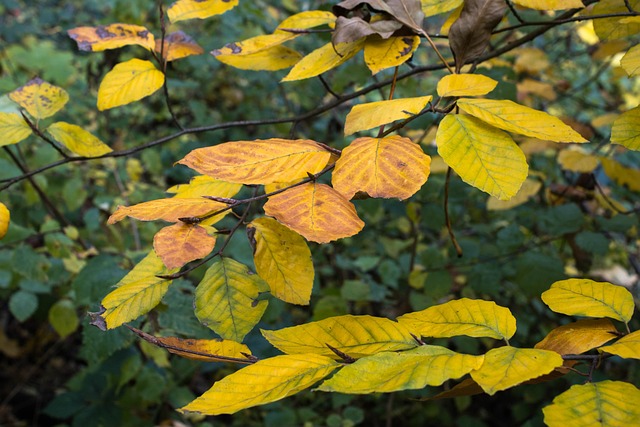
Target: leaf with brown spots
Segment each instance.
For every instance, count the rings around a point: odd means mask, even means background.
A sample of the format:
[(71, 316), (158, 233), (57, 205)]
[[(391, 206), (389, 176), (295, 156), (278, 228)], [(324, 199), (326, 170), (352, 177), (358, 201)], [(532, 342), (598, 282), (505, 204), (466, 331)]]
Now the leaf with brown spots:
[(50, 84), (39, 78), (34, 78), (25, 85), (15, 90), (9, 94), (9, 97), (23, 108), (33, 117), (37, 119), (43, 119), (51, 116), (63, 108), (69, 98), (68, 94), (64, 89)]
[(128, 45), (139, 45), (151, 51), (155, 48), (156, 43), (153, 34), (146, 28), (142, 26), (122, 23), (115, 23), (108, 25), (102, 25), (95, 27), (84, 26), (75, 28), (67, 31), (67, 34), (78, 44), (78, 48), (82, 51), (95, 52), (119, 48)]
[(214, 248), (216, 241), (216, 237), (208, 234), (205, 228), (200, 226), (181, 223), (177, 223), (173, 225), (165, 227), (155, 234), (153, 241), (153, 246), (156, 253), (162, 260), (165, 266), (170, 269), (174, 268), (178, 268), (191, 261), (203, 258), (209, 254)]
[(364, 50), (365, 63), (370, 70), (374, 74), (384, 69), (401, 65), (410, 59), (420, 43), (420, 36), (395, 36), (385, 39), (375, 36), (371, 36), (366, 39)]
[(193, 38), (181, 31), (177, 31), (169, 34), (165, 37), (163, 50), (162, 47), (161, 40), (156, 40), (155, 47), (155, 51), (159, 53), (162, 51), (163, 57), (167, 62), (195, 55), (201, 55), (205, 50), (200, 46), (197, 43)]

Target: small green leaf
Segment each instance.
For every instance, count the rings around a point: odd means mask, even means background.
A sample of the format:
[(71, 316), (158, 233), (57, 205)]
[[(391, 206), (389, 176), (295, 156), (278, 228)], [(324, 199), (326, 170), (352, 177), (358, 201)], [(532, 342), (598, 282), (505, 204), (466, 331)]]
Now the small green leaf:
[(56, 332), (63, 338), (64, 338), (71, 334), (77, 329), (79, 322), (75, 307), (71, 301), (67, 300), (59, 300), (50, 308), (48, 316), (50, 323)]
[(19, 290), (12, 295), (9, 300), (9, 309), (16, 319), (23, 322), (29, 318), (36, 310), (38, 306), (38, 299), (36, 295), (30, 292), (22, 290)]

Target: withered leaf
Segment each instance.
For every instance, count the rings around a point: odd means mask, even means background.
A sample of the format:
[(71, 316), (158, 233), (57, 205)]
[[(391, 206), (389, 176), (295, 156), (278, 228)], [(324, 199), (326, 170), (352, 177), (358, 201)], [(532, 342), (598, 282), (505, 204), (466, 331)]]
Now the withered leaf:
[(399, 22), (419, 33), (423, 32), (422, 25), (424, 18), (420, 0), (344, 0), (333, 7), (334, 13), (338, 16), (346, 16), (349, 12), (358, 8), (365, 4), (371, 9), (378, 12), (383, 12), (392, 16)]
[(340, 16), (336, 22), (336, 27), (332, 36), (332, 41), (334, 45), (339, 43), (355, 41), (369, 35), (378, 34), (384, 39), (389, 38), (394, 32), (402, 27), (402, 24), (394, 20), (382, 20), (370, 23), (358, 17), (347, 18)]

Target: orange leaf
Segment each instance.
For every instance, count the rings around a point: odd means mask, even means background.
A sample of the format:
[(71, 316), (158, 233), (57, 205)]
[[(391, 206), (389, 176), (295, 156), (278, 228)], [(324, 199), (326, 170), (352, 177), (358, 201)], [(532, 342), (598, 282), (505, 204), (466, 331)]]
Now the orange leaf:
[(364, 223), (358, 216), (354, 206), (339, 193), (327, 185), (315, 183), (308, 183), (290, 189), (277, 195), (272, 196), (264, 206), (265, 214), (272, 216), (285, 225), (303, 236), (308, 240), (320, 243), (324, 243), (351, 236), (356, 234), (364, 227)]
[(191, 261), (203, 258), (213, 250), (216, 242), (216, 237), (210, 236), (202, 226), (177, 223), (173, 225), (165, 227), (158, 232), (154, 237), (153, 244), (155, 252), (162, 260), (165, 266), (170, 269), (178, 268)]
[[(163, 55), (166, 61), (171, 61), (194, 55), (198, 55), (203, 53), (204, 49), (196, 43), (194, 39), (181, 31), (177, 31), (169, 34), (165, 37), (164, 44)], [(155, 45), (155, 51), (159, 53), (161, 52), (161, 40), (156, 40)]]
[(145, 27), (136, 25), (120, 23), (109, 24), (95, 27), (78, 27), (67, 31), (68, 35), (77, 42), (78, 48), (82, 51), (94, 52), (118, 48), (127, 45), (139, 45), (144, 47), (149, 50), (153, 50), (155, 46), (154, 36)]
[(344, 149), (340, 158), (337, 162), (332, 178), (332, 183), (335, 189), (350, 200), (359, 191), (365, 192), (372, 197), (394, 198), (405, 199), (416, 193), (426, 181), (429, 175), (430, 157), (423, 152), (419, 145), (406, 138), (398, 136), (391, 136), (383, 138), (376, 138), (366, 137), (357, 139)]
[(550, 350), (554, 351), (562, 355), (569, 354), (580, 354), (602, 345), (616, 337), (617, 330), (610, 319), (584, 319), (568, 324), (564, 325), (552, 330), (543, 340), (536, 344), (534, 348)]
[(130, 217), (136, 219), (144, 221), (148, 221), (161, 219), (170, 222), (178, 222), (179, 218), (188, 217), (200, 217), (224, 208), (228, 205), (203, 198), (168, 198), (154, 200), (127, 207), (125, 206), (119, 206), (115, 212), (108, 218), (108, 224), (113, 224), (120, 221), (126, 217)]

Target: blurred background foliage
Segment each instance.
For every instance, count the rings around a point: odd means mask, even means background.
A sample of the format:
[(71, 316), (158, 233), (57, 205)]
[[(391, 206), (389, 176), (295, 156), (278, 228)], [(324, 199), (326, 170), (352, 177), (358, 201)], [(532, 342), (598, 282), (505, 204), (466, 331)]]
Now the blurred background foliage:
[[(0, 246), (0, 425), (135, 426), (388, 426), (392, 425), (489, 426), (542, 426), (541, 407), (570, 385), (584, 381), (576, 374), (552, 382), (515, 388), (494, 396), (463, 397), (445, 401), (417, 401), (441, 391), (443, 387), (388, 395), (356, 396), (305, 392), (280, 402), (218, 418), (183, 416), (174, 411), (208, 389), (213, 382), (238, 368), (220, 363), (202, 363), (181, 359), (138, 340), (125, 328), (103, 332), (88, 325), (87, 311), (97, 311), (101, 298), (148, 251), (159, 224), (127, 221), (107, 228), (105, 220), (118, 204), (132, 204), (165, 196), (164, 190), (191, 177), (189, 169), (172, 164), (194, 148), (231, 140), (277, 137), (307, 137), (340, 148), (347, 144), (341, 129), (352, 101), (316, 117), (292, 124), (234, 127), (216, 132), (191, 135), (123, 158), (68, 164), (27, 179), (0, 194), (12, 213), (12, 226)], [(449, 188), (451, 219), (464, 255), (458, 259), (446, 231), (443, 206), (445, 172), (435, 161), (432, 175), (422, 191), (407, 201), (360, 200), (355, 204), (367, 227), (357, 236), (327, 246), (312, 245), (317, 277), (310, 307), (291, 306), (274, 299), (259, 327), (271, 329), (348, 313), (394, 317), (457, 297), (490, 299), (510, 308), (518, 320), (515, 346), (532, 346), (566, 319), (552, 314), (538, 298), (555, 280), (581, 275), (625, 285), (638, 297), (638, 215), (619, 213), (599, 197), (593, 176), (619, 211), (637, 206), (639, 189), (618, 185), (598, 168), (593, 175), (563, 170), (557, 161), (561, 146), (522, 140), (531, 168), (530, 177), (542, 187), (524, 203), (512, 209), (489, 209), (487, 196), (453, 177)], [(0, 0), (0, 111), (15, 111), (6, 94), (36, 76), (67, 89), (71, 100), (57, 118), (86, 127), (116, 150), (131, 148), (175, 132), (161, 95), (100, 114), (94, 106), (100, 78), (119, 61), (149, 54), (138, 46), (92, 54), (79, 52), (65, 31), (76, 26), (124, 22), (144, 25), (159, 35), (157, 2), (146, 0), (100, 0), (40, 1)], [(637, 173), (640, 156), (607, 145), (612, 114), (638, 104), (638, 82), (624, 77), (603, 43), (586, 44), (574, 25), (555, 29), (518, 52), (512, 52), (478, 70), (501, 82), (493, 97), (518, 101), (563, 117), (593, 142), (586, 149), (616, 159)], [(304, 113), (332, 99), (318, 79), (278, 84), (285, 72), (247, 72), (227, 67), (206, 54), (169, 64), (168, 86), (177, 116), (190, 127), (240, 120), (289, 117)], [(271, 31), (284, 17), (304, 9), (330, 9), (332, 1), (242, 1), (232, 12), (183, 27), (208, 51), (228, 43)], [(214, 335), (197, 322), (192, 309), (194, 288), (204, 272), (203, 268), (174, 283), (158, 309), (133, 324), (153, 334), (205, 338)], [(360, 57), (327, 74), (327, 82), (336, 93), (347, 93), (391, 76), (385, 71), (372, 78)], [(31, 170), (54, 161), (59, 155), (49, 146), (33, 137), (10, 150)], [(396, 97), (432, 94), (441, 73), (427, 73), (399, 82)], [(435, 154), (433, 143), (436, 116), (425, 116), (401, 131)], [(612, 358), (595, 375), (639, 383), (640, 372), (629, 363)], [(458, 338), (434, 342), (475, 355), (495, 345), (494, 341)], [(251, 249), (242, 233), (236, 234), (225, 253), (252, 266)], [(254, 353), (263, 358), (276, 353), (255, 330), (245, 340)], [(0, 180), (22, 174), (7, 150), (0, 152)], [(328, 33), (297, 39), (295, 47), (305, 54), (329, 39)], [(434, 56), (422, 47), (412, 60), (417, 66), (435, 62)], [(360, 98), (355, 102), (380, 100), (387, 96), (387, 88)], [(547, 84), (545, 91), (526, 91), (527, 78)], [(436, 34), (444, 17), (429, 19), (427, 29)]]

